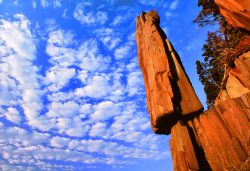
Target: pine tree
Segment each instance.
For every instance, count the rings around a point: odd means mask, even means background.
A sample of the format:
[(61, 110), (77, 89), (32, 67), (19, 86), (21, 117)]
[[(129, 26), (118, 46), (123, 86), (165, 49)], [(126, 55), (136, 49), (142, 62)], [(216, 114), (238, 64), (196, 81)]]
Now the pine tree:
[(213, 32), (208, 32), (207, 42), (203, 46), (203, 61), (196, 61), (197, 71), (200, 80), (204, 86), (204, 88), (207, 98), (207, 104), (209, 108), (213, 105), (216, 98), (221, 88), (223, 88), (221, 84), (225, 70), (233, 66), (233, 60), (239, 56), (239, 52), (243, 52), (249, 50), (249, 46), (239, 46), (239, 43), (249, 34), (244, 30), (230, 26), (219, 12), (219, 9), (213, 0), (198, 0), (198, 6), (202, 8), (200, 12), (194, 22), (199, 24), (200, 28), (206, 25), (218, 25), (218, 29)]

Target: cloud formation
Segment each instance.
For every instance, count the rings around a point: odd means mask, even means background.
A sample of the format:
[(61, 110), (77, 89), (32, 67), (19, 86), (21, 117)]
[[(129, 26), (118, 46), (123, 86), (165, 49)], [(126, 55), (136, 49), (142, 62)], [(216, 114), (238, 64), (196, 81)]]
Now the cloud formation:
[[(110, 6), (118, 4), (116, 17), (112, 13), (112, 9), (107, 6), (88, 1), (80, 3), (71, 3), (59, 0), (48, 1), (44, 0), (33, 0), (29, 5), (46, 17), (37, 19), (24, 10), (22, 13), (10, 12), (8, 17), (0, 16), (0, 157), (0, 170), (81, 170), (93, 168), (100, 168), (103, 164), (111, 169), (136, 165), (142, 160), (149, 161), (161, 160), (170, 155), (167, 149), (162, 150), (162, 145), (168, 142), (152, 133), (145, 103), (145, 92), (141, 73), (137, 64), (136, 51), (134, 36), (134, 17), (138, 12), (130, 9), (128, 2), (109, 2)], [(146, 4), (146, 2), (140, 1), (132, 3), (134, 5)], [(21, 6), (24, 4), (16, 3), (15, 7)]]

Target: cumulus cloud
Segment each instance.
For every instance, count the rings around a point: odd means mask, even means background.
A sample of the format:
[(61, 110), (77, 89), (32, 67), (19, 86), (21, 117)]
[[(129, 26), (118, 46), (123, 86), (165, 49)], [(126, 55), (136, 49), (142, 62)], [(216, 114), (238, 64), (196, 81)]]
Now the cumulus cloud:
[(108, 119), (114, 116), (119, 114), (120, 110), (119, 106), (116, 104), (115, 104), (111, 101), (105, 101), (101, 102), (95, 106), (95, 111), (91, 116), (92, 119), (97, 120), (103, 121)]
[(5, 114), (6, 118), (7, 119), (12, 122), (17, 123), (19, 123), (21, 120), (21, 118), (18, 110), (14, 108), (10, 108), (12, 107), (8, 108)]
[(73, 101), (69, 101), (64, 103), (56, 102), (52, 102), (49, 107), (49, 110), (47, 114), (50, 117), (64, 117), (68, 116), (71, 117), (73, 115), (77, 114), (78, 110), (79, 112), (80, 105)]
[(122, 46), (116, 49), (114, 55), (117, 60), (124, 58), (128, 58), (129, 56), (129, 52), (130, 54), (131, 47), (127, 45), (123, 46)]
[(75, 69), (67, 68), (61, 68), (51, 67), (46, 73), (46, 75), (45, 82), (49, 85), (48, 88), (51, 91), (56, 91), (60, 89), (66, 85), (70, 80), (71, 79), (76, 75)]
[(76, 89), (75, 94), (78, 96), (85, 97), (100, 98), (106, 96), (110, 91), (111, 90), (110, 87), (108, 80), (108, 78), (106, 78), (103, 76), (95, 76), (90, 80), (89, 84), (82, 88), (80, 88)]
[(100, 54), (96, 40), (90, 39), (90, 40), (85, 42), (81, 44), (77, 53), (77, 58), (81, 64), (80, 65), (81, 69), (86, 70), (92, 72), (99, 71), (103, 71), (107, 69), (108, 68), (111, 61), (110, 57), (109, 56), (105, 56), (105, 57)]
[[(7, 170), (83, 170), (97, 164), (102, 164), (121, 167), (125, 165), (135, 164), (138, 159), (161, 159), (166, 157), (166, 153), (159, 150), (159, 144), (168, 143), (160, 140), (150, 132), (150, 125), (148, 115), (146, 115), (144, 91), (142, 83), (142, 77), (139, 71), (134, 46), (134, 25), (127, 25), (123, 29), (124, 22), (133, 23), (131, 17), (135, 10), (125, 11), (132, 14), (125, 15), (121, 14), (108, 22), (108, 10), (103, 4), (84, 2), (73, 7), (73, 11), (68, 7), (61, 9), (54, 9), (60, 12), (67, 11), (67, 18), (62, 19), (69, 21), (69, 17), (74, 17), (78, 22), (73, 21), (80, 29), (70, 26), (66, 28), (59, 28), (65, 24), (51, 13), (50, 17), (36, 24), (29, 20), (23, 15), (19, 14), (15, 16), (13, 20), (7, 19), (0, 19), (0, 140), (1, 148), (0, 155), (3, 159), (0, 163), (0, 167)], [(52, 8), (58, 8), (65, 4), (63, 0), (32, 0), (33, 8), (45, 11)], [(133, 29), (123, 34), (124, 29)], [(126, 6), (120, 6), (122, 11)], [(42, 34), (42, 39), (38, 36)]]
[[(5, 80), (6, 81), (11, 83), (11, 81), (13, 78), (18, 81), (10, 85), (12, 87), (8, 87), (6, 83), (2, 82), (0, 83), (3, 87), (3, 95), (9, 95), (4, 91), (15, 89), (20, 91), (13, 91), (9, 94), (15, 97), (23, 97), (19, 99), (20, 103), (29, 122), (31, 124), (32, 120), (35, 120), (43, 106), (41, 99), (42, 93), (40, 89), (40, 85), (38, 72), (38, 68), (31, 63), (36, 59), (36, 50), (35, 41), (32, 35), (29, 26), (30, 22), (24, 15), (18, 14), (14, 16), (16, 20), (12, 22), (2, 19), (0, 21), (0, 38), (4, 49), (9, 49), (1, 59), (1, 62), (7, 67), (6, 69), (10, 72), (3, 72)], [(2, 97), (8, 99), (11, 103), (11, 96), (10, 98)]]
[(101, 137), (104, 137), (104, 133), (106, 132), (107, 126), (105, 123), (99, 122), (95, 124), (94, 124), (91, 129), (89, 135), (92, 137), (99, 137), (97, 136)]
[(54, 137), (50, 139), (50, 143), (52, 147), (54, 147), (61, 148), (67, 146), (70, 140), (69, 138), (58, 137)]

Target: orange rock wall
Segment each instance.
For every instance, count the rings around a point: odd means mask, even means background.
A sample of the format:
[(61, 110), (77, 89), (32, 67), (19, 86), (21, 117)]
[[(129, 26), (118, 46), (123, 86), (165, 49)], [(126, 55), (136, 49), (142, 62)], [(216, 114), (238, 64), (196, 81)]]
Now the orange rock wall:
[(250, 52), (245, 53), (235, 60), (234, 64), (234, 68), (229, 69), (225, 74), (225, 84), (218, 97), (214, 107), (202, 113), (202, 106), (194, 91), (177, 54), (159, 26), (159, 17), (155, 11), (143, 14), (137, 18), (136, 39), (137, 40), (139, 64), (143, 74), (146, 90), (148, 110), (150, 114), (152, 127), (156, 133), (171, 134), (170, 144), (173, 161), (173, 167), (174, 171), (210, 171), (208, 170), (221, 171), (225, 170), (234, 171), (250, 171), (250, 83)]
[(215, 0), (215, 2), (218, 6), (220, 10), (220, 13), (224, 16), (228, 23), (234, 26), (235, 27), (239, 27), (247, 30), (250, 31), (250, 0)]

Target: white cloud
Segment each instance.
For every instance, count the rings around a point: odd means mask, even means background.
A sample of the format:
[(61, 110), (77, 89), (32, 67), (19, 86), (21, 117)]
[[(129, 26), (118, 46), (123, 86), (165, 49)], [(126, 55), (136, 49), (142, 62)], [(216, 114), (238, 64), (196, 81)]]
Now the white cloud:
[(32, 0), (32, 7), (35, 8), (37, 7), (37, 2), (34, 0)]
[(92, 127), (89, 134), (91, 137), (104, 137), (104, 135), (106, 131), (107, 127), (105, 123), (99, 122), (97, 123), (95, 123)]
[(58, 27), (57, 23), (56, 25), (56, 20), (52, 18), (48, 18), (44, 20), (46, 21), (45, 22), (46, 28), (45, 28), (47, 32), (51, 32), (57, 29)]
[(30, 125), (36, 118), (43, 106), (41, 99), (42, 93), (40, 89), (40, 82), (39, 84), (40, 77), (38, 74), (38, 68), (31, 63), (36, 59), (36, 43), (31, 33), (29, 28), (30, 22), (25, 16), (20, 14), (15, 14), (15, 20), (11, 22), (7, 20), (1, 19), (0, 22), (0, 38), (3, 46), (7, 49), (12, 49), (6, 55), (1, 58), (1, 62), (5, 63), (6, 68), (9, 72), (5, 72), (0, 74), (4, 74), (5, 82), (7, 81), (11, 84), (11, 79), (13, 78), (18, 81), (9, 85), (13, 87), (6, 87), (6, 83), (2, 82), (1, 83), (5, 84), (3, 91), (3, 95), (7, 95), (5, 91), (15, 89), (20, 91), (11, 91), (10, 96), (9, 102), (11, 102), (11, 96), (21, 97), (23, 98), (17, 99), (21, 105), (24, 111), (24, 113)]
[(90, 127), (86, 123), (82, 121), (80, 116), (73, 116), (75, 117), (71, 117), (59, 118), (57, 120), (57, 124), (58, 132), (61, 134), (65, 134), (72, 137), (82, 137), (88, 132)]
[(105, 47), (109, 49), (110, 50), (114, 49), (120, 42), (122, 42), (121, 38), (119, 36), (119, 32), (115, 32), (112, 28), (108, 28), (107, 27), (103, 28), (98, 28), (98, 29), (94, 31), (99, 40), (101, 40)]
[[(172, 13), (168, 11), (165, 13), (165, 15), (168, 19), (169, 18), (173, 16), (173, 13)], [(165, 31), (165, 33), (166, 33), (166, 32)]]
[(73, 43), (73, 39), (74, 35), (70, 32), (65, 32), (64, 30), (58, 29), (60, 30), (53, 31), (49, 33), (49, 37), (48, 42), (50, 44), (52, 44), (56, 46), (67, 46)]
[(76, 57), (81, 63), (80, 65), (81, 69), (86, 70), (91, 72), (100, 71), (104, 71), (104, 70), (108, 69), (109, 65), (111, 61), (111, 58), (107, 56), (103, 57), (105, 56), (100, 55), (98, 47), (97, 42), (96, 40), (91, 40), (90, 38), (90, 40), (83, 43), (78, 49), (77, 55)]
[(116, 26), (120, 24), (125, 20), (128, 19), (128, 16), (126, 16), (118, 15), (120, 16), (116, 16), (113, 21), (112, 25)]
[(89, 74), (87, 70), (82, 70), (78, 72), (77, 79), (78, 77), (79, 81), (80, 79), (83, 84), (87, 84), (87, 82), (89, 78)]
[(73, 137), (83, 137), (85, 134), (86, 136), (86, 134), (89, 130), (89, 126), (87, 125), (85, 126), (81, 126), (70, 128), (64, 132), (66, 133), (66, 134)]
[(52, 147), (62, 148), (63, 147), (68, 146), (68, 144), (70, 140), (69, 138), (57, 137), (53, 137), (52, 139), (51, 137), (50, 143)]
[[(92, 72), (99, 71), (103, 71), (107, 69), (112, 59), (108, 56), (102, 56), (99, 52), (97, 41), (92, 39), (85, 41), (79, 46), (75, 40), (74, 41), (74, 36), (71, 32), (67, 32), (63, 30), (60, 29), (55, 31), (50, 32), (47, 46), (46, 51), (51, 57), (50, 62), (58, 66), (59, 67), (63, 67), (61, 66), (67, 67), (71, 65), (78, 65), (81, 69), (86, 70)], [(71, 48), (72, 46), (76, 46), (76, 48)]]
[(91, 104), (86, 103), (84, 104), (80, 107), (80, 113), (87, 114), (89, 114), (93, 112), (93, 109)]
[(0, 127), (0, 135), (1, 139), (0, 141), (1, 143), (14, 144), (17, 146), (30, 146), (39, 145), (47, 142), (50, 136), (49, 134), (36, 132), (31, 133), (21, 128), (17, 127)]
[[(134, 43), (134, 34), (129, 34), (123, 37), (121, 33), (111, 26), (118, 25), (122, 18), (118, 18), (109, 24), (109, 27), (93, 28), (94, 39), (85, 39), (88, 34), (79, 36), (76, 32), (59, 29), (55, 19), (51, 18), (45, 21), (45, 31), (48, 37), (38, 41), (46, 41), (46, 52), (49, 57), (38, 56), (36, 49), (38, 37), (30, 30), (30, 21), (22, 15), (17, 15), (15, 20), (0, 20), (0, 106), (5, 104), (6, 108), (0, 108), (0, 116), (5, 118), (21, 127), (8, 127), (0, 121), (0, 141), (1, 147), (0, 154), (4, 159), (4, 166), (9, 170), (76, 170), (73, 166), (75, 162), (84, 165), (83, 169), (97, 163), (118, 166), (136, 163), (136, 159), (157, 159), (166, 157), (165, 153), (158, 150), (158, 143), (163, 143), (150, 133), (149, 117), (140, 111), (145, 109), (143, 105), (145, 99), (131, 97), (137, 94), (144, 94), (141, 76), (135, 58), (130, 60), (131, 55), (135, 56), (133, 49)], [(75, 11), (78, 15), (79, 22), (93, 26), (106, 23), (108, 18), (102, 5), (92, 11), (88, 11), (91, 5), (83, 5), (79, 11)], [(38, 6), (40, 2), (45, 7), (59, 7), (63, 1), (56, 0), (50, 1), (35, 0)], [(41, 67), (35, 65), (37, 58), (50, 63)], [(113, 54), (119, 61), (113, 62), (109, 54)], [(42, 22), (36, 29), (42, 30)], [(54, 160), (63, 163), (62, 165), (55, 164)], [(38, 68), (42, 68), (42, 77)], [(3, 167), (3, 161), (0, 161), (0, 167)], [(121, 47), (120, 42), (126, 42)], [(130, 62), (126, 63), (129, 57)]]
[(108, 80), (109, 79), (103, 76), (94, 76), (91, 80), (88, 85), (82, 88), (80, 88), (76, 89), (75, 94), (78, 96), (85, 97), (100, 98), (106, 96), (111, 90)]
[(174, 0), (170, 5), (169, 7), (171, 10), (175, 10), (177, 8), (178, 4), (178, 0)]
[(36, 50), (35, 44), (30, 31), (29, 26), (30, 22), (29, 21), (25, 16), (20, 14), (15, 14), (16, 21), (12, 22), (10, 22), (6, 20), (0, 20), (1, 25), (0, 26), (1, 31), (0, 36), (3, 42), (5, 42), (6, 46), (12, 48), (12, 52), (13, 51), (17, 53), (21, 59), (25, 59), (30, 60), (34, 59), (35, 57), (34, 53)]
[(91, 4), (87, 2), (79, 4), (75, 7), (74, 14), (73, 14), (75, 19), (77, 20), (82, 24), (105, 24), (108, 19), (108, 16), (106, 12), (100, 11), (94, 11), (86, 12), (87, 10), (85, 9), (89, 9), (91, 6)]
[(65, 130), (74, 126), (71, 118), (66, 117), (64, 118), (61, 117), (57, 119), (57, 127), (61, 130)]
[(115, 48), (115, 52), (114, 55), (117, 60), (124, 58), (128, 58), (130, 53), (131, 47), (127, 45), (123, 46), (122, 46), (116, 49)]
[(52, 102), (49, 107), (49, 110), (47, 114), (50, 117), (71, 117), (73, 115), (77, 114), (80, 108), (79, 104), (75, 103), (77, 102), (71, 101), (69, 101), (64, 103), (56, 102)]
[(74, 98), (74, 94), (71, 92), (54, 92), (52, 93), (47, 95), (47, 97), (49, 101), (58, 102), (63, 102), (68, 101)]
[(91, 116), (92, 119), (97, 120), (103, 121), (106, 120), (110, 119), (110, 118), (115, 116), (119, 114), (120, 110), (120, 107), (116, 104), (115, 104), (111, 101), (105, 101), (98, 103), (95, 107), (95, 111)]
[(127, 87), (128, 95), (130, 96), (142, 94), (144, 91), (143, 84), (142, 75), (141, 77), (141, 73), (140, 71), (137, 71), (129, 73), (128, 77), (127, 78)]
[(62, 6), (61, 1), (63, 0), (53, 0), (53, 6), (54, 8), (58, 8)]
[(48, 0), (41, 0), (40, 3), (40, 5), (44, 8), (48, 7), (49, 5), (49, 4)]
[(6, 119), (7, 119), (12, 122), (16, 123), (20, 123), (21, 119), (19, 112), (17, 109), (13, 108), (12, 109), (11, 107), (7, 109), (6, 114), (5, 113)]
[(9, 65), (6, 63), (1, 63), (0, 65), (0, 78), (1, 76), (0, 83), (0, 105), (8, 105), (6, 106), (16, 105), (21, 98), (21, 95), (20, 88), (17, 84), (15, 79), (9, 76), (8, 75), (9, 71), (5, 72), (4, 73), (1, 69), (5, 68), (4, 67), (4, 64)]
[(53, 67), (49, 69), (50, 70), (46, 72), (45, 82), (49, 85), (48, 88), (51, 91), (57, 91), (67, 85), (72, 78), (76, 75), (76, 72), (74, 68), (59, 68)]

